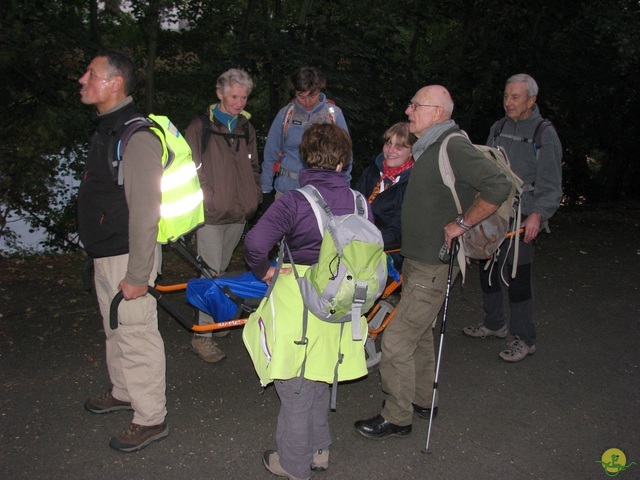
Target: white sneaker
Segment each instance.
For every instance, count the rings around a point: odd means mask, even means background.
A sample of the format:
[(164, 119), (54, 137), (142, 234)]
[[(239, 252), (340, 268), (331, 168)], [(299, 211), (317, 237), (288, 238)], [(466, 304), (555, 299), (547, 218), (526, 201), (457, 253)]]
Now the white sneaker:
[(329, 449), (320, 449), (313, 453), (313, 460), (311, 464), (311, 471), (323, 471), (328, 469), (329, 463)]
[(522, 360), (528, 356), (534, 354), (536, 349), (535, 345), (529, 346), (523, 341), (516, 337), (515, 340), (508, 344), (507, 349), (499, 354), (502, 359), (509, 362), (517, 362)]

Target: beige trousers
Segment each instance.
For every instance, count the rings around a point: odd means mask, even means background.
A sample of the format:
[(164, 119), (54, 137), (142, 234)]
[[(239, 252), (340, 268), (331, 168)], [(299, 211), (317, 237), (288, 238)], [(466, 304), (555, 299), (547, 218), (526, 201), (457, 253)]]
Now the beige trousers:
[[(413, 402), (422, 407), (432, 407), (433, 387), (436, 362), (434, 347), (433, 329), (445, 297), (448, 273), (448, 265), (429, 265), (406, 258), (403, 265), (403, 276), (402, 295), (395, 316), (384, 331), (381, 344), (382, 354), (380, 366), (382, 389), (387, 395), (384, 408), (381, 413), (385, 420), (398, 425), (404, 426), (412, 424)], [(455, 267), (452, 280), (456, 278), (460, 268)]]
[[(95, 286), (106, 335), (106, 361), (111, 382), (113, 386), (112, 395), (117, 399), (131, 402), (134, 412), (133, 423), (146, 426), (158, 425), (164, 421), (166, 414), (166, 365), (164, 344), (158, 328), (157, 308), (155, 299), (149, 294), (134, 300), (122, 301), (119, 306), (118, 315), (119, 324), (117, 329), (111, 330), (109, 323), (109, 311), (112, 299), (116, 295), (120, 281), (125, 277), (129, 254), (117, 256), (94, 259)], [(155, 280), (156, 265), (149, 281), (151, 286)]]
[[(204, 225), (197, 230), (197, 252), (208, 265), (219, 275), (223, 275), (230, 263), (234, 252), (242, 237), (245, 225), (244, 223), (221, 225)], [(198, 325), (208, 325), (214, 322), (213, 318), (205, 313), (200, 311), (198, 314)], [(213, 332), (206, 332), (195, 336), (206, 337), (211, 337)]]

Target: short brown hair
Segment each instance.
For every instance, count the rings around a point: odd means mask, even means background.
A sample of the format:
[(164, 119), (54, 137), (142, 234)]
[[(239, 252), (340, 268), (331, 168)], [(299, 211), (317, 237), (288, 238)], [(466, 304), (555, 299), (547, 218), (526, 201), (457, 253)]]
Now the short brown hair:
[(299, 149), (303, 160), (310, 168), (322, 168), (334, 171), (341, 162), (345, 168), (350, 162), (352, 143), (350, 138), (346, 131), (332, 123), (315, 123), (310, 125), (304, 133), (302, 139)]
[(385, 143), (391, 140), (391, 139), (395, 134), (397, 144), (401, 145), (405, 147), (410, 147), (417, 141), (417, 137), (409, 131), (409, 122), (400, 122), (391, 126), (383, 135), (383, 140)]
[(290, 80), (291, 89), (289, 94), (293, 97), (299, 92), (311, 92), (312, 94), (323, 90), (326, 86), (326, 78), (316, 67), (301, 67), (292, 74)]

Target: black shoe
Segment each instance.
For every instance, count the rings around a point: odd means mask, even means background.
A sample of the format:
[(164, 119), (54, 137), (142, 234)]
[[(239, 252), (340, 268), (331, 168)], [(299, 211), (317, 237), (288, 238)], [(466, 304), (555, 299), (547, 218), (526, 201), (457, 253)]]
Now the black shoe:
[(389, 435), (408, 436), (412, 430), (412, 425), (402, 426), (391, 423), (387, 421), (379, 414), (367, 420), (358, 420), (354, 425), (357, 431), (362, 435), (369, 438), (382, 438)]
[[(431, 412), (431, 408), (428, 408), (422, 407), (414, 403), (412, 403), (414, 413), (416, 413), (419, 417), (427, 419), (430, 419)], [(438, 409), (437, 405), (433, 410), (433, 417), (434, 419), (437, 415)]]

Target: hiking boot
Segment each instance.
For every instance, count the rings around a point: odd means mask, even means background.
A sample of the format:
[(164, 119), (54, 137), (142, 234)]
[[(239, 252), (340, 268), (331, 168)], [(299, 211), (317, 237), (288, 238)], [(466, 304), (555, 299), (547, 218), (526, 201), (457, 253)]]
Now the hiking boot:
[(499, 338), (505, 338), (508, 334), (508, 328), (506, 324), (502, 326), (499, 330), (494, 331), (494, 330), (487, 329), (482, 322), (477, 325), (463, 328), (463, 333), (468, 336), (478, 338), (494, 337)]
[(502, 359), (509, 362), (517, 362), (522, 360), (528, 356), (534, 354), (536, 349), (535, 345), (529, 346), (523, 341), (516, 337), (515, 340), (508, 344), (507, 349), (499, 354)]
[(192, 351), (201, 357), (205, 362), (212, 363), (218, 362), (226, 358), (225, 353), (220, 349), (215, 341), (210, 337), (194, 336), (191, 343)]
[(229, 329), (224, 329), (220, 330), (214, 330), (212, 331), (212, 335), (218, 338), (222, 338), (228, 336), (231, 332), (231, 330)]
[(290, 480), (309, 480), (310, 477), (303, 479), (299, 477), (296, 477), (286, 472), (280, 464), (279, 460), (279, 456), (277, 452), (273, 450), (266, 450), (263, 455), (263, 463), (267, 470), (276, 476), (288, 478)]
[(84, 408), (88, 411), (95, 414), (101, 414), (114, 412), (120, 410), (133, 410), (131, 403), (119, 400), (113, 397), (110, 391), (104, 394), (94, 396), (88, 399), (84, 403)]
[(329, 449), (320, 449), (313, 453), (313, 460), (311, 464), (311, 471), (323, 471), (328, 469), (329, 463)]
[(154, 441), (159, 440), (167, 436), (169, 432), (166, 421), (158, 425), (152, 426), (144, 426), (132, 423), (120, 434), (111, 439), (109, 445), (116, 450), (123, 452), (131, 452), (139, 450), (145, 447)]

